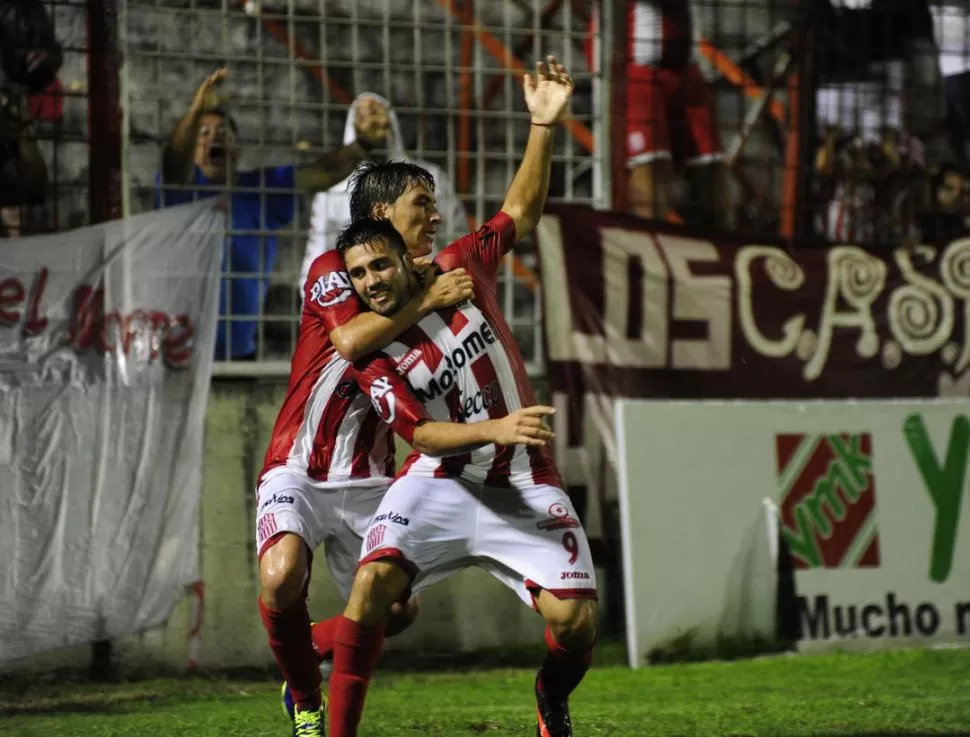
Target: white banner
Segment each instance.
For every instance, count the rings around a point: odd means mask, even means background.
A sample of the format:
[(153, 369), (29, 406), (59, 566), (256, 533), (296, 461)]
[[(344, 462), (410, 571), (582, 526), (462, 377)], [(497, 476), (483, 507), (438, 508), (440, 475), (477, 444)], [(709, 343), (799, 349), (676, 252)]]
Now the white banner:
[(61, 647), (130, 634), (163, 622), (189, 583), (198, 579), (198, 520), (204, 419), (212, 367), (222, 246), (225, 229), (224, 216), (210, 200), (60, 234), (0, 241), (0, 662)]
[(970, 401), (949, 400), (783, 403), (619, 401), (616, 415), (621, 471), (621, 506), (631, 666), (641, 665), (649, 652), (686, 638), (699, 647), (711, 646), (719, 637), (774, 635), (776, 536), (764, 511), (777, 505), (781, 531), (794, 559), (801, 633), (799, 649), (888, 649), (912, 645), (965, 644), (970, 638), (970, 517), (961, 501), (966, 488), (970, 442)]

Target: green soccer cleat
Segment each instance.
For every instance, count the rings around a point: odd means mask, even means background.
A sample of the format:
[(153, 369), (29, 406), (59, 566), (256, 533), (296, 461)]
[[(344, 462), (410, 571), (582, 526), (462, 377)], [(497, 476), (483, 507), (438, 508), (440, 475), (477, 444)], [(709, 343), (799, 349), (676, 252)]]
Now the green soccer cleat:
[(281, 691), (281, 706), (290, 721), (294, 724), (293, 737), (324, 737), (326, 725), (326, 711), (325, 706), (316, 711), (304, 711), (298, 709), (286, 682), (284, 680)]
[(326, 714), (325, 709), (321, 707), (319, 710), (308, 710), (306, 711), (296, 708), (294, 714), (294, 720), (293, 737), (325, 737), (326, 731)]

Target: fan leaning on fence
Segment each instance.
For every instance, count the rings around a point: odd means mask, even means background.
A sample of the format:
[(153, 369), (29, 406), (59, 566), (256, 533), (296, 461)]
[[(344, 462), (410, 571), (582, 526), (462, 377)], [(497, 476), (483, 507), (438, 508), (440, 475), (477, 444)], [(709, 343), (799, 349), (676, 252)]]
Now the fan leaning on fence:
[[(220, 316), (233, 316), (232, 321), (220, 320), (215, 347), (216, 360), (243, 360), (256, 358), (258, 319), (266, 286), (266, 277), (273, 269), (276, 252), (276, 236), (251, 234), (282, 229), (294, 218), (297, 190), (310, 194), (325, 191), (351, 174), (357, 164), (369, 157), (371, 149), (385, 139), (389, 123), (386, 112), (380, 109), (362, 110), (356, 120), (356, 140), (305, 165), (285, 165), (245, 171), (236, 168), (241, 149), (237, 124), (229, 114), (225, 97), (217, 92), (230, 73), (225, 67), (213, 72), (198, 88), (188, 110), (172, 131), (164, 153), (155, 206), (168, 206), (219, 194), (227, 184), (230, 191), (230, 239), (223, 266), (224, 276), (220, 290)], [(263, 275), (233, 277), (233, 273)]]

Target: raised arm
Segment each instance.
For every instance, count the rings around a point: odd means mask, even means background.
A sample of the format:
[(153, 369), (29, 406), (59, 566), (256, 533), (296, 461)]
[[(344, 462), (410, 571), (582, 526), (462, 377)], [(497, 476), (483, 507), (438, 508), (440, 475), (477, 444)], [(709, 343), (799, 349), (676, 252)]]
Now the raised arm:
[(385, 140), (389, 126), (389, 118), (386, 111), (382, 107), (373, 109), (358, 107), (356, 111), (355, 125), (357, 136), (355, 141), (338, 149), (325, 154), (315, 161), (297, 168), (296, 175), (296, 186), (308, 194), (325, 191), (347, 178), (361, 162), (368, 158), (371, 150)]
[(201, 118), (207, 110), (213, 110), (219, 107), (219, 99), (216, 92), (217, 86), (229, 76), (229, 69), (222, 67), (213, 72), (198, 88), (188, 110), (172, 131), (163, 154), (163, 177), (165, 182), (171, 184), (188, 184), (192, 179), (195, 151), (197, 143)]
[(548, 196), (555, 129), (567, 109), (574, 87), (573, 82), (564, 66), (557, 63), (554, 57), (550, 56), (547, 63), (537, 62), (535, 76), (527, 74), (523, 77), (524, 96), (530, 115), (530, 132), (522, 162), (510, 186), (501, 210), (513, 219), (516, 237), (520, 239), (532, 231), (541, 217)]

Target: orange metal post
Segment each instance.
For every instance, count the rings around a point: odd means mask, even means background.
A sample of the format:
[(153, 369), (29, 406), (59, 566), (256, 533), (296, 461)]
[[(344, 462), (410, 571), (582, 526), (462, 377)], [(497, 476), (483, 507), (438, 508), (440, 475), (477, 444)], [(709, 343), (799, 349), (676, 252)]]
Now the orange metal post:
[(798, 73), (794, 73), (789, 76), (789, 87), (788, 91), (789, 105), (789, 133), (786, 145), (783, 190), (781, 200), (780, 227), (780, 236), (787, 238), (794, 238), (795, 230), (796, 206), (796, 197), (801, 196), (798, 191), (799, 173), (800, 129), (799, 121), (800, 107), (799, 98), (800, 86)]
[[(476, 39), (489, 54), (501, 62), (506, 69), (515, 71), (524, 72), (524, 65), (498, 38), (489, 32), (479, 22), (472, 20), (471, 25), (471, 31)], [(572, 119), (565, 119), (561, 123), (572, 136), (588, 151), (593, 151), (594, 145), (592, 133), (589, 128), (579, 121)], [(439, 4), (458, 18), (462, 18), (462, 12), (457, 4), (457, 0), (438, 0)]]

